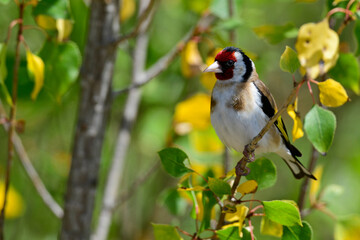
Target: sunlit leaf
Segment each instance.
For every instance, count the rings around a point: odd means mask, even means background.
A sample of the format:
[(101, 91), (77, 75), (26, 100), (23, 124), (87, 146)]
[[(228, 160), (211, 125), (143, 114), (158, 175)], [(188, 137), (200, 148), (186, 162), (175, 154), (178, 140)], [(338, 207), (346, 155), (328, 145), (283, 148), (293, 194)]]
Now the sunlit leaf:
[(330, 28), (328, 23), (328, 19), (324, 19), (324, 20), (318, 23), (309, 23), (302, 25), (299, 31), (297, 41), (295, 45), (300, 63), (301, 64), (303, 73), (307, 72), (312, 79), (314, 79), (323, 74), (327, 72), (332, 67), (335, 65), (338, 58), (339, 38), (336, 32)]
[[(201, 74), (200, 80), (203, 86), (207, 89), (211, 91), (213, 88), (217, 80), (214, 73), (210, 72), (206, 72)], [(211, 65), (214, 61), (217, 54), (218, 53), (223, 49), (219, 48), (216, 48), (206, 59), (206, 64), (207, 66)]]
[(335, 227), (335, 240), (360, 240), (360, 216), (358, 215), (352, 215), (347, 217), (341, 218), (338, 222)]
[(198, 48), (198, 41), (194, 40), (190, 40), (185, 46), (182, 52), (181, 53), (181, 69), (182, 73), (185, 77), (190, 78), (195, 76), (200, 73), (200, 68), (203, 63)]
[(73, 24), (71, 20), (63, 19), (57, 19), (56, 22), (56, 27), (58, 31), (58, 38), (57, 38), (59, 42), (61, 42), (67, 39), (68, 39), (69, 36), (72, 30)]
[(305, 221), (302, 221), (302, 226), (296, 225), (289, 227), (291, 226), (284, 226), (283, 235), (281, 239), (282, 240), (312, 240), (313, 238), (313, 232), (311, 227), (310, 224)]
[(242, 237), (242, 231), (244, 222), (249, 210), (250, 209), (246, 206), (241, 204), (240, 205), (236, 205), (236, 212), (232, 213), (226, 213), (225, 217), (225, 221), (230, 222), (232, 222), (232, 224), (228, 224), (223, 226), (222, 228), (225, 229), (234, 227), (238, 227), (239, 231), (238, 230), (239, 234), (238, 236)]
[(243, 196), (250, 193), (255, 193), (258, 187), (258, 183), (254, 180), (249, 180), (239, 185), (237, 189), (237, 192), (241, 193)]
[(123, 22), (132, 17), (135, 12), (136, 8), (136, 5), (134, 0), (122, 0), (121, 2), (120, 15), (119, 13), (120, 19), (120, 21)]
[(294, 123), (292, 133), (292, 137), (293, 141), (295, 141), (300, 138), (303, 137), (304, 133), (302, 127), (303, 129), (303, 125), (300, 117), (297, 111), (297, 97), (294, 103), (295, 104), (290, 104), (287, 108), (287, 112), (289, 116), (293, 119)]
[(295, 203), (285, 200), (275, 200), (273, 201), (263, 201), (265, 215), (271, 220), (280, 224), (287, 226), (292, 226), (297, 224), (300, 225), (302, 224), (301, 221), (299, 209), (297, 208)]
[(342, 105), (347, 102), (349, 98), (345, 90), (342, 85), (338, 82), (332, 79), (327, 79), (326, 81), (320, 82), (318, 84), (319, 89), (320, 93), (319, 95), (320, 101), (323, 105), (330, 107), (337, 107)]
[(202, 152), (222, 153), (224, 150), (224, 146), (216, 134), (216, 133), (212, 127), (209, 128), (205, 130), (198, 130), (192, 131), (189, 135), (190, 141), (192, 145), (197, 151)]
[[(22, 215), (24, 211), (25, 207), (23, 199), (19, 193), (18, 193), (11, 185), (8, 190), (7, 199), (7, 203), (5, 211), (5, 218), (9, 219), (14, 218), (16, 218)], [(4, 197), (5, 185), (3, 181), (0, 181), (0, 199), (1, 207), (2, 209), (2, 204), (4, 201)]]
[(333, 140), (336, 126), (336, 118), (334, 114), (330, 111), (322, 108), (315, 104), (312, 109), (308, 112), (305, 118), (304, 128), (308, 138), (317, 150), (321, 153), (327, 152), (331, 145)]
[(44, 15), (43, 16), (42, 14), (35, 17), (36, 23), (42, 28), (46, 30), (52, 30), (56, 29), (56, 20), (50, 16)]
[(283, 233), (283, 225), (280, 224), (276, 222), (270, 220), (268, 217), (264, 216), (263, 215), (261, 222), (260, 230), (261, 234), (266, 235), (274, 236), (277, 237), (281, 237)]
[(297, 34), (297, 29), (292, 23), (288, 23), (288, 24), (280, 26), (278, 25), (265, 25), (253, 28), (254, 31), (258, 37), (265, 39), (270, 43), (272, 44), (276, 44), (287, 38), (295, 38)]
[(181, 187), (176, 190), (180, 191), (204, 191), (206, 188), (202, 186), (196, 186), (194, 187)]
[(314, 203), (316, 202), (316, 198), (320, 188), (321, 179), (323, 170), (323, 165), (318, 165), (315, 169), (313, 173), (317, 180), (310, 179), (310, 185), (309, 196), (312, 203)]
[(0, 3), (3, 4), (8, 4), (10, 0), (0, 0)]
[(179, 134), (185, 134), (189, 132), (194, 129), (201, 130), (207, 129), (210, 125), (210, 100), (211, 98), (208, 94), (199, 93), (177, 104), (175, 108), (174, 120), (175, 126), (175, 131)]
[(226, 194), (230, 194), (231, 193), (231, 189), (230, 185), (226, 182), (220, 179), (214, 178), (209, 177), (208, 182), (208, 183), (210, 190), (220, 197), (221, 197)]
[(280, 60), (280, 67), (283, 71), (293, 73), (300, 67), (300, 65), (297, 54), (293, 49), (287, 46), (283, 54), (281, 55)]
[(183, 151), (177, 148), (166, 148), (157, 153), (160, 155), (161, 162), (164, 168), (171, 176), (176, 177), (180, 177), (189, 172), (192, 172), (192, 170), (188, 168), (184, 165), (184, 161), (189, 158), (188, 157)]
[[(360, 67), (357, 58), (351, 53), (341, 53), (338, 60), (336, 65), (329, 72), (330, 76), (334, 79), (340, 83), (345, 87), (350, 89), (356, 93), (356, 94), (360, 94)], [(360, 27), (359, 30), (360, 32)]]
[(152, 223), (153, 228), (154, 232), (155, 240), (182, 240), (182, 239), (174, 226), (161, 224), (156, 224)]
[(248, 168), (249, 167), (251, 171), (250, 172), (246, 177), (248, 180), (255, 180), (258, 184), (258, 189), (264, 189), (270, 187), (274, 185), (276, 181), (276, 168), (274, 164), (268, 159), (264, 158), (260, 158), (255, 161), (248, 164)]
[(38, 94), (42, 88), (44, 83), (44, 63), (42, 59), (38, 56), (32, 53), (28, 50), (26, 52), (27, 62), (27, 66), (29, 73), (33, 76), (35, 84), (34, 88), (31, 94), (32, 101), (33, 100), (37, 99)]

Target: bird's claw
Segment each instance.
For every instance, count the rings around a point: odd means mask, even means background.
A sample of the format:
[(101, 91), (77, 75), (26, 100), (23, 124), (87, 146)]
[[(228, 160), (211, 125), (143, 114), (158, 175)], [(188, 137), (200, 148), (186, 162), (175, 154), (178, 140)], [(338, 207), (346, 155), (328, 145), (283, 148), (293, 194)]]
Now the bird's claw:
[(246, 145), (244, 150), (243, 153), (244, 156), (247, 162), (253, 162), (255, 160), (255, 156), (254, 151), (249, 150), (250, 146), (248, 145), (250, 144)]
[(245, 168), (244, 170), (240, 168), (236, 168), (236, 175), (241, 176), (247, 176), (250, 172), (250, 168), (246, 167)]

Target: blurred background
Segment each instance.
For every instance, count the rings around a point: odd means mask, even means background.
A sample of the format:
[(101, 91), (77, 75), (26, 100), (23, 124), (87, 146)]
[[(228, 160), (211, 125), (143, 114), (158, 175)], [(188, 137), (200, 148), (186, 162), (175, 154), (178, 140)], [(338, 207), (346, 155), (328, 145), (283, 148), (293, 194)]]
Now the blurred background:
[[(173, 0), (157, 2), (156, 13), (149, 29), (150, 38), (147, 63), (148, 67), (171, 49), (196, 22), (200, 15), (208, 8), (220, 17), (209, 32), (194, 41), (195, 48), (199, 51), (200, 60), (188, 59), (185, 50), (165, 71), (143, 87), (139, 114), (134, 127), (124, 167), (120, 190), (121, 201), (115, 211), (108, 239), (153, 239), (151, 223), (164, 223), (177, 225), (189, 232), (194, 232), (194, 221), (190, 216), (191, 204), (185, 200), (169, 210), (166, 201), (172, 189), (176, 189), (178, 180), (167, 175), (160, 165), (157, 152), (171, 144), (179, 147), (187, 153), (194, 167), (200, 170), (210, 168), (221, 175), (224, 171), (222, 166), (224, 147), (219, 143), (213, 130), (207, 126), (192, 130), (174, 120), (175, 111), (179, 103), (195, 96), (208, 96), (210, 91), (201, 72), (213, 50), (231, 45), (242, 49), (253, 59), (260, 77), (270, 89), (279, 106), (283, 103), (293, 85), (292, 76), (280, 70), (279, 60), (287, 45), (294, 49), (297, 30), (304, 23), (322, 21), (333, 1), (255, 0), (235, 0), (233, 21), (224, 21), (228, 14), (211, 0)], [(50, 193), (59, 204), (63, 205), (70, 164), (79, 97), (79, 84), (77, 80), (62, 93), (60, 101), (53, 89), (53, 81), (61, 80), (61, 76), (46, 76), (44, 86), (35, 102), (29, 97), (34, 85), (26, 69), (25, 51), (22, 51), (17, 118), (26, 120), (25, 131), (20, 136), (31, 160)], [(332, 191), (326, 197), (329, 209), (338, 217), (360, 213), (360, 105), (360, 99), (353, 91), (347, 90), (351, 101), (341, 107), (330, 109), (336, 114), (337, 126), (334, 141), (326, 156), (320, 156), (318, 163), (324, 166), (321, 188), (331, 185)], [(15, 211), (6, 220), (7, 239), (56, 239), (62, 222), (48, 210), (37, 193), (16, 157), (11, 174), (11, 192), (9, 206)], [(100, 179), (94, 216), (94, 227), (98, 215), (106, 177), (113, 154), (115, 141), (121, 119), (126, 93), (115, 99), (106, 133), (100, 169)], [(255, 197), (262, 200), (288, 199), (297, 201), (302, 181), (293, 178), (287, 167), (279, 157), (271, 154), (266, 156), (273, 161), (277, 168), (277, 183), (272, 187), (258, 192)], [(86, 36), (87, 3), (79, 0), (68, 0), (73, 26), (69, 39), (77, 45), (79, 53), (83, 53)], [(128, 86), (131, 77), (132, 59), (129, 51), (134, 47), (134, 41), (130, 40), (118, 48), (113, 86), (116, 90)], [(304, 219), (312, 225), (315, 239), (334, 239), (334, 220), (323, 213), (314, 211)], [(8, 24), (18, 16), (17, 6), (12, 0), (5, 4), (0, 1), (0, 40), (6, 39)], [(284, 26), (291, 23), (287, 35), (270, 43), (253, 29), (268, 24)], [(26, 42), (34, 53), (41, 52), (47, 36), (37, 29), (30, 29), (25, 32)], [(130, 6), (123, 15), (121, 31), (127, 33), (136, 23), (136, 1), (122, 0)], [(303, 86), (299, 95), (299, 112), (302, 119), (312, 106), (312, 100), (307, 88)], [(0, 128), (0, 170), (1, 182), (5, 168), (7, 152), (7, 132)], [(352, 52), (358, 47), (353, 34), (355, 24), (350, 22), (341, 36), (341, 41), (347, 43), (347, 48)], [(303, 154), (301, 161), (307, 167), (312, 147), (309, 141), (304, 137), (297, 140), (294, 144)], [(6, 66), (14, 65), (15, 30), (9, 42)], [(30, 8), (25, 11), (25, 22), (34, 27), (37, 23)], [(269, 236), (259, 236), (260, 221), (254, 221), (255, 233), (259, 239), (277, 239)], [(239, 154), (230, 151), (232, 169), (240, 158)], [(290, 134), (293, 122), (285, 113), (283, 118)], [(12, 70), (9, 66), (6, 84), (11, 89)], [(197, 112), (207, 110), (207, 104), (193, 106)], [(230, 28), (235, 36), (232, 44), (229, 35)], [(187, 50), (192, 56), (195, 50)], [(317, 97), (317, 89), (314, 85), (313, 89)], [(297, 72), (296, 79), (302, 78)], [(80, 68), (77, 62), (75, 68)]]

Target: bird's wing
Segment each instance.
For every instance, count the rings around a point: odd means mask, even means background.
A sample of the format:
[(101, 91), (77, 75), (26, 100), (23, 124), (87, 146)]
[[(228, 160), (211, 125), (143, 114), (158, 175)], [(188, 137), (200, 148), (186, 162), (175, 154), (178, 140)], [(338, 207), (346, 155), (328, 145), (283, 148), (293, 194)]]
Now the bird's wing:
[[(274, 99), (269, 90), (261, 80), (257, 79), (253, 81), (253, 82), (255, 86), (258, 90), (261, 96), (262, 107), (261, 105), (261, 107), (264, 113), (270, 118), (277, 112), (277, 107)], [(280, 115), (277, 120), (273, 123), (277, 128), (279, 131), (282, 138), (283, 139), (286, 146), (294, 156), (299, 156), (303, 155), (301, 153), (295, 146), (291, 145), (285, 125)]]

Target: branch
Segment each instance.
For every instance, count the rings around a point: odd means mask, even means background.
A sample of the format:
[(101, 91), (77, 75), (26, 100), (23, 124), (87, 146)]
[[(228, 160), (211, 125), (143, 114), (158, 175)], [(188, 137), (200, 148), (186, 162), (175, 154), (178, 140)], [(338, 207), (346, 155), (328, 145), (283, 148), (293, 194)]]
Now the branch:
[[(63, 218), (63, 210), (57, 202), (53, 198), (46, 188), (43, 182), (31, 162), (26, 151), (20, 138), (16, 133), (14, 133), (12, 141), (21, 163), (32, 183), (35, 188), (45, 204), (52, 212), (57, 218)], [(0, 100), (0, 116), (6, 117), (6, 113)], [(9, 130), (9, 126), (6, 123), (3, 126), (6, 132)]]
[[(304, 216), (306, 211), (304, 211), (305, 199), (309, 184), (310, 180), (309, 178), (305, 178), (301, 186), (298, 203), (299, 209), (300, 212), (302, 217)], [(317, 160), (319, 156), (319, 154), (314, 147), (312, 147), (312, 151), (311, 158), (309, 163), (308, 170), (312, 173), (316, 165)]]
[(139, 74), (139, 80), (127, 87), (113, 92), (113, 96), (114, 98), (132, 89), (138, 88), (146, 84), (163, 71), (168, 68), (168, 66), (172, 63), (176, 56), (180, 53), (183, 48), (183, 46), (195, 36), (200, 34), (207, 30), (215, 19), (215, 17), (211, 15), (203, 15), (199, 20), (195, 27), (190, 30), (167, 54), (161, 58), (147, 70)]
[[(299, 89), (299, 88), (305, 80), (304, 78), (300, 83), (296, 84), (295, 85), (292, 91), (288, 97), (285, 102), (275, 115), (271, 118), (259, 133), (257, 136), (255, 136), (249, 144), (245, 146), (244, 151), (247, 151), (250, 155), (254, 153), (257, 144), (271, 127), (272, 127), (274, 123), (287, 108), (289, 104), (291, 104), (292, 100), (295, 96)], [(241, 176), (245, 175), (247, 173), (246, 164), (248, 163), (248, 159), (244, 156), (242, 158), (237, 164), (235, 168), (236, 170), (236, 176), (233, 184), (231, 189), (231, 193), (228, 198), (230, 201), (234, 196), (237, 188), (240, 182), (241, 178)], [(223, 224), (225, 215), (225, 213), (221, 213), (220, 217), (219, 218), (218, 223), (216, 229), (220, 229)]]

